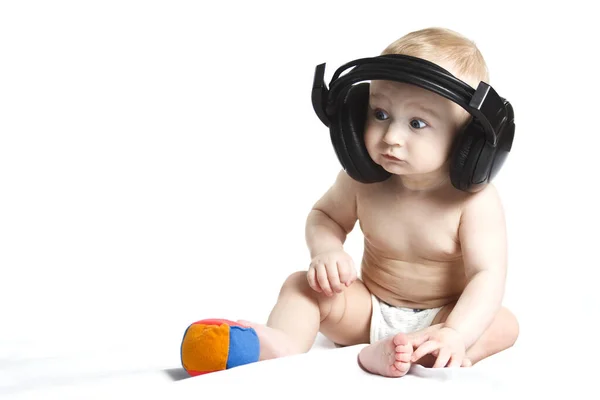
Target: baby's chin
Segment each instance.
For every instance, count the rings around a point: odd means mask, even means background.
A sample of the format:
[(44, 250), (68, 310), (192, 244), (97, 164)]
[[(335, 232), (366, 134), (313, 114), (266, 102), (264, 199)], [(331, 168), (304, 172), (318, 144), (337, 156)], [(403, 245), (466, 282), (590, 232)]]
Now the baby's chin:
[(397, 162), (385, 160), (379, 160), (375, 162), (382, 167), (386, 171), (389, 173), (399, 175), (406, 174), (408, 171), (407, 166), (408, 168), (408, 163), (405, 161), (401, 162)]

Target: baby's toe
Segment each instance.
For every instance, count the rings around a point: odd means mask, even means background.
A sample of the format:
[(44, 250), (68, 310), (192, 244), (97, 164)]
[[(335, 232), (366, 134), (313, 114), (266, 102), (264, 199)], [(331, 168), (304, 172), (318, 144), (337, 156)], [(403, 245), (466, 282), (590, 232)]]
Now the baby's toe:
[(399, 353), (412, 353), (413, 351), (413, 350), (412, 346), (407, 344), (408, 345), (399, 345), (395, 347), (395, 351)]
[(400, 362), (409, 363), (411, 358), (412, 354), (401, 352), (397, 352), (395, 355), (395, 360)]
[(402, 373), (407, 373), (410, 367), (410, 364), (405, 362), (400, 362), (396, 361), (394, 364), (395, 369)]
[(399, 333), (394, 336), (393, 341), (394, 345), (397, 346), (408, 345), (409, 343), (408, 337), (406, 334), (402, 333)]

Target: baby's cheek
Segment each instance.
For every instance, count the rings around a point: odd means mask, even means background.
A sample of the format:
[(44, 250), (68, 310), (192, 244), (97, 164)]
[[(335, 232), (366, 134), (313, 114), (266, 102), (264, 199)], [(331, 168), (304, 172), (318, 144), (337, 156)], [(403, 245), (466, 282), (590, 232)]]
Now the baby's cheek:
[(448, 154), (448, 147), (443, 143), (432, 143), (425, 151), (419, 152), (422, 156), (424, 161), (431, 167), (436, 168), (440, 166), (447, 160)]
[(374, 137), (375, 135), (372, 130), (367, 129), (365, 132), (364, 138), (365, 144), (367, 151), (372, 158), (376, 152), (375, 151), (376, 144), (376, 140)]

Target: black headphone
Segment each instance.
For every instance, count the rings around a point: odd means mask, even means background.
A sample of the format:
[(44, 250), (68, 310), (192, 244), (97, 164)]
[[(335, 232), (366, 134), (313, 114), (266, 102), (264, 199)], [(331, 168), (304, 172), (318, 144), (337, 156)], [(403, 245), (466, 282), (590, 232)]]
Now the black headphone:
[[(513, 108), (510, 103), (498, 95), (494, 89), (484, 82), (480, 82), (476, 90), (441, 67), (427, 60), (410, 56), (393, 54), (355, 60), (341, 66), (333, 75), (328, 90), (324, 83), (325, 62), (316, 67), (312, 91), (313, 108), (319, 118), (330, 130), (330, 136), (337, 157), (348, 175), (359, 182), (368, 183), (381, 182), (391, 175), (371, 159), (364, 144), (364, 130), (369, 104), (369, 83), (356, 83), (368, 80), (387, 80), (413, 84), (436, 93), (454, 102), (466, 110), (473, 117), (458, 136), (452, 150), (450, 165), (450, 176), (452, 185), (462, 191), (475, 192), (481, 189), (494, 178), (499, 171), (512, 147), (515, 129)], [(354, 68), (342, 76), (343, 71)]]

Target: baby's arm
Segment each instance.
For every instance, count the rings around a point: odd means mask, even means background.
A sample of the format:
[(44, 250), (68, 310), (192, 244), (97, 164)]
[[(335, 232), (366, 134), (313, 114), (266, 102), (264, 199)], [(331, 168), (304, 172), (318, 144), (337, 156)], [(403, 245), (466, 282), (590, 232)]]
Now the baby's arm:
[(348, 235), (352, 230), (357, 220), (356, 203), (357, 183), (350, 178), (343, 170), (338, 175), (335, 182), (327, 192), (314, 205), (307, 218), (305, 232), (306, 241), (309, 249), (311, 258), (328, 251), (335, 250), (343, 250), (343, 245)]
[(315, 205), (308, 215), (306, 225), (306, 239), (311, 258), (311, 262), (307, 274), (307, 279), (310, 287), (314, 290), (329, 296), (340, 293), (357, 279), (356, 269), (351, 256), (343, 250), (343, 245), (348, 235), (353, 228), (357, 220), (356, 202), (358, 182), (351, 179), (345, 172), (341, 171), (333, 185)]
[(504, 293), (507, 264), (507, 245), (505, 219), (503, 208), (497, 192), (494, 186), (490, 185), (482, 191), (474, 195), (468, 202), (463, 211), (459, 228), (459, 237), (463, 253), (466, 277), (468, 282), (464, 291), (444, 325), (457, 331), (462, 335), (467, 349), (478, 339), (491, 323), (500, 309)]

